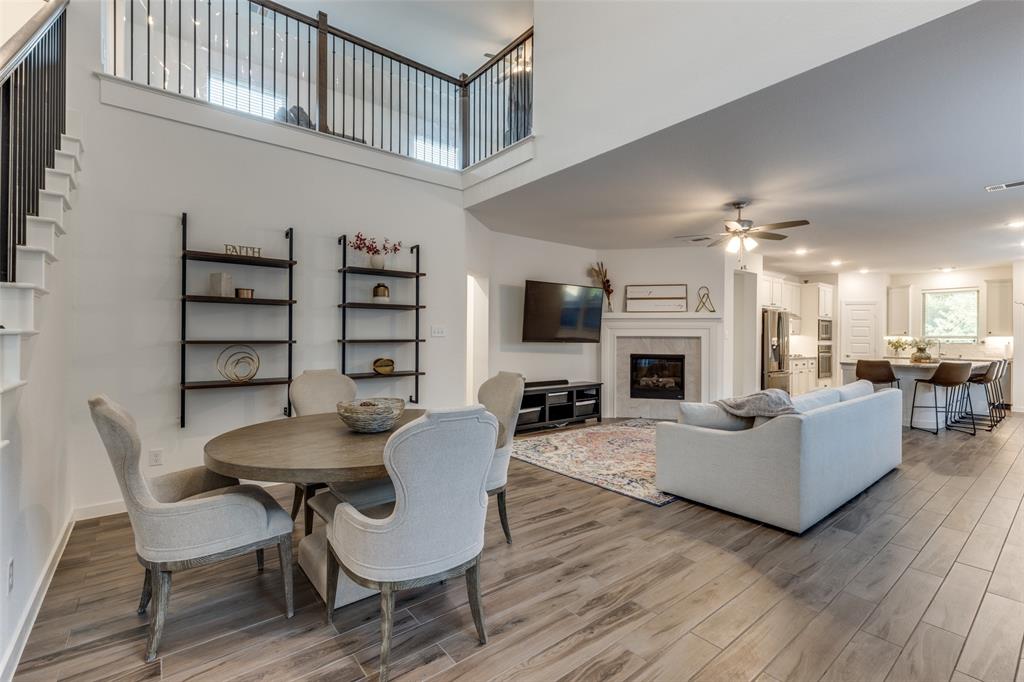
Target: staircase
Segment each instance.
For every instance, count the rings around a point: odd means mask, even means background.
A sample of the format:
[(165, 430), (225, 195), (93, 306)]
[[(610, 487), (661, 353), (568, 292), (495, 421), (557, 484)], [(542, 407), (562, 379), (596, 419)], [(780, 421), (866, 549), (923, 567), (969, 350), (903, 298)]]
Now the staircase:
[(36, 326), (35, 305), (37, 299), (48, 294), (50, 270), (58, 261), (58, 243), (68, 229), (70, 213), (76, 199), (83, 151), (81, 118), (77, 111), (67, 110), (66, 133), (61, 136), (60, 148), (55, 153), (55, 168), (46, 168), (45, 187), (39, 190), (39, 205), (37, 215), (27, 216), (26, 244), (16, 247), (16, 282), (0, 282), (0, 394), (0, 450), (11, 443), (3, 434), (12, 427), (11, 418), (15, 412), (18, 389), (25, 385), (22, 358), (22, 344), (41, 331)]

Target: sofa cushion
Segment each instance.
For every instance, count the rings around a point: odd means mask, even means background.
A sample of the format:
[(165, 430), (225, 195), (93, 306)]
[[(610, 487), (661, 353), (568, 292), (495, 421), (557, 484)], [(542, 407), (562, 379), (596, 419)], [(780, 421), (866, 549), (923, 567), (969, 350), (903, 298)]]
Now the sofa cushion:
[(738, 431), (751, 428), (754, 418), (743, 418), (732, 415), (720, 407), (709, 403), (681, 402), (679, 423), (694, 426), (721, 430)]
[(793, 402), (794, 407), (798, 413), (805, 413), (818, 408), (834, 404), (840, 402), (840, 395), (837, 389), (822, 388), (794, 397)]
[(866, 380), (859, 380), (852, 383), (842, 386), (837, 389), (840, 397), (840, 403), (872, 394), (874, 391), (874, 387), (872, 383)]

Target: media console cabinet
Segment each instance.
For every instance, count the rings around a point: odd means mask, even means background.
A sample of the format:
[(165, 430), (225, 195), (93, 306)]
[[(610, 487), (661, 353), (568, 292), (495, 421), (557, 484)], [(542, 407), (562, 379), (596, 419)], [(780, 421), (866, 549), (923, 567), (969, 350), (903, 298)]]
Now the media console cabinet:
[(571, 382), (566, 380), (526, 382), (524, 394), (515, 433), (524, 433), (546, 428), (556, 428), (596, 418), (599, 423), (601, 419), (601, 396), (602, 384), (598, 382)]

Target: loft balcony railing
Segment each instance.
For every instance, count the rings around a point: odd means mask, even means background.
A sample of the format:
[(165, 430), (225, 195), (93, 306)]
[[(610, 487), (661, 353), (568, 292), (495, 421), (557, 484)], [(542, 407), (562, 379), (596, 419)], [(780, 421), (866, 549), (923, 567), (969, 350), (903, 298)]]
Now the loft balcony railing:
[(28, 217), (38, 215), (41, 190), (46, 189), (46, 168), (55, 168), (56, 151), (61, 148), (61, 137), (66, 131), (66, 45), (65, 12), (68, 0), (53, 0), (38, 12), (0, 48), (0, 281), (8, 282), (16, 280), (17, 247), (26, 245)]
[(324, 12), (312, 18), (270, 0), (108, 0), (108, 17), (112, 30), (106, 41), (106, 70), (114, 76), (247, 113), (336, 136), (361, 144), (454, 169), (466, 168), (529, 136), (532, 129), (533, 32), (532, 27), (470, 75), (453, 76), (331, 26)]

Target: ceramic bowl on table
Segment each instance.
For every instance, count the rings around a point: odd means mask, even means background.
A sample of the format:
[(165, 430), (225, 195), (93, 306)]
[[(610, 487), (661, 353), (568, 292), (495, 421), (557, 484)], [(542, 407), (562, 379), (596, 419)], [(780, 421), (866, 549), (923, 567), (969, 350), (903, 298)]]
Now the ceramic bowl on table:
[(364, 433), (374, 433), (392, 430), (404, 412), (405, 406), (405, 400), (398, 398), (367, 398), (337, 403), (337, 412), (342, 421), (354, 431)]

